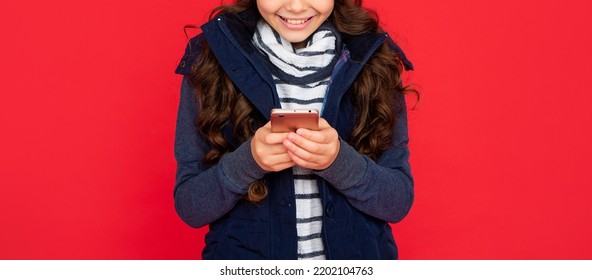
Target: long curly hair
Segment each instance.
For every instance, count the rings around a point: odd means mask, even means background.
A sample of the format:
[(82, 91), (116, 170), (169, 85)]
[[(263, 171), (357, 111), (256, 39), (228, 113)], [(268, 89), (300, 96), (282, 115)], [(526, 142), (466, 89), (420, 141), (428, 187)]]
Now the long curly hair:
[[(253, 136), (258, 125), (256, 121), (258, 114), (252, 105), (233, 84), (220, 65), (207, 42), (202, 42), (202, 48), (192, 68), (191, 79), (200, 108), (200, 112), (196, 118), (195, 123), (202, 135), (209, 141), (211, 148), (203, 158), (204, 163), (213, 165), (232, 148), (229, 141), (243, 143)], [(375, 160), (392, 144), (391, 135), (395, 127), (398, 112), (405, 106), (400, 95), (413, 90), (404, 87), (400, 78), (403, 67), (401, 58), (384, 42), (368, 61), (353, 84), (352, 103), (355, 109), (356, 122), (348, 142), (359, 152)], [(328, 20), (344, 36), (354, 36), (369, 33), (383, 32), (378, 22), (377, 14), (373, 11), (363, 8), (361, 0), (335, 0), (334, 9)], [(239, 13), (256, 7), (256, 0), (237, 0), (233, 4), (219, 6), (212, 11), (210, 18), (225, 13)], [(257, 180), (249, 186), (246, 199), (253, 202), (259, 202), (267, 196), (267, 188), (262, 180)], [(233, 139), (225, 139), (223, 130), (229, 123), (233, 129)]]

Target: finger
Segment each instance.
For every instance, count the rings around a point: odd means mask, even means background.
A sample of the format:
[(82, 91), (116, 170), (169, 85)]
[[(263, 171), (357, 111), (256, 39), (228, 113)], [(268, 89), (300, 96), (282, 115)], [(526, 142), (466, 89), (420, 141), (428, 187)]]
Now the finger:
[(265, 143), (270, 145), (277, 144), (281, 144), (284, 140), (287, 137), (288, 133), (270, 133), (266, 135), (265, 136)]
[(261, 166), (260, 167), (267, 171), (277, 171), (282, 170), (295, 164), (287, 153), (284, 154), (276, 155), (270, 155), (260, 159), (260, 160), (261, 161), (257, 163)]
[(273, 171), (276, 172), (284, 170), (288, 168), (290, 168), (296, 165), (293, 161), (291, 161), (286, 163), (275, 165)]
[(286, 154), (288, 152), (287, 151), (286, 147), (282, 144), (277, 144), (275, 145), (253, 145), (252, 150), (253, 156), (257, 157), (257, 159), (261, 159), (265, 158), (269, 156), (280, 155)]
[(323, 152), (323, 145), (317, 142), (312, 141), (302, 136), (295, 133), (289, 133), (285, 139), (294, 144), (308, 152), (314, 154), (322, 154)]
[(288, 151), (288, 155), (295, 164), (301, 167), (311, 169), (316, 169), (317, 164), (305, 160), (299, 157), (295, 154), (290, 151)]
[(271, 155), (267, 156), (263, 161), (265, 163), (269, 166), (274, 166), (289, 163), (293, 162), (287, 152), (283, 154)]
[(331, 127), (329, 126), (317, 131), (301, 128), (296, 131), (296, 135), (297, 134), (311, 141), (318, 143), (329, 143), (335, 130)]
[(287, 139), (283, 142), (283, 144), (289, 153), (291, 153), (301, 159), (308, 162), (312, 162), (316, 159), (316, 155), (303, 148)]
[(279, 144), (269, 145), (261, 148), (261, 153), (259, 153), (263, 156), (270, 155), (277, 155), (286, 154), (287, 152), (287, 150), (285, 146), (281, 143)]
[(332, 126), (323, 118), (319, 118), (319, 130), (320, 130), (327, 128)]

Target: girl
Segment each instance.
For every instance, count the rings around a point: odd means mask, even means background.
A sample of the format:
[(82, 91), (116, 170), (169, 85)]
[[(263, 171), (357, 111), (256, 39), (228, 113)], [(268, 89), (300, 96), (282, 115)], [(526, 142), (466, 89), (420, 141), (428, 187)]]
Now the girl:
[[(398, 222), (409, 212), (413, 198), (413, 182), (408, 161), (406, 110), (403, 95), (406, 90), (401, 83), (401, 71), (413, 67), (398, 47), (381, 29), (374, 14), (361, 7), (361, 0), (237, 0), (234, 4), (220, 6), (212, 13), (215, 17), (202, 26), (202, 33), (191, 40), (176, 72), (184, 75), (176, 130), (175, 155), (178, 165), (174, 195), (177, 213), (189, 225), (195, 227), (209, 226), (202, 255), (203, 259), (397, 259), (398, 253), (388, 222)], [(299, 129), (288, 133), (272, 133), (269, 120), (271, 108), (316, 109), (322, 112), (318, 130)]]

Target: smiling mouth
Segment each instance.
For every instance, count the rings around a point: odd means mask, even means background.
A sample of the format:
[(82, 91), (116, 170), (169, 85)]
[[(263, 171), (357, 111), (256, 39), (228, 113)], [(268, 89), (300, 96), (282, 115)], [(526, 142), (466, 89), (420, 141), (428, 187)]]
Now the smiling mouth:
[(305, 23), (311, 19), (313, 17), (311, 17), (304, 19), (291, 19), (285, 18), (281, 16), (280, 17), (281, 19), (289, 24), (294, 25), (300, 25)]

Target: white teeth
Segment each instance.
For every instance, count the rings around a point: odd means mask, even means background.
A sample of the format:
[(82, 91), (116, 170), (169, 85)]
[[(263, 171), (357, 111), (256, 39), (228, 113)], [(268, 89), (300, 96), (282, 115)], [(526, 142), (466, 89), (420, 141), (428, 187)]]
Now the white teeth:
[(298, 25), (300, 24), (302, 24), (307, 21), (303, 20), (295, 20), (289, 19), (286, 21), (290, 24)]
[(299, 25), (304, 23), (308, 21), (308, 19), (289, 19), (283, 18), (284, 20), (285, 21), (290, 24), (295, 25)]

